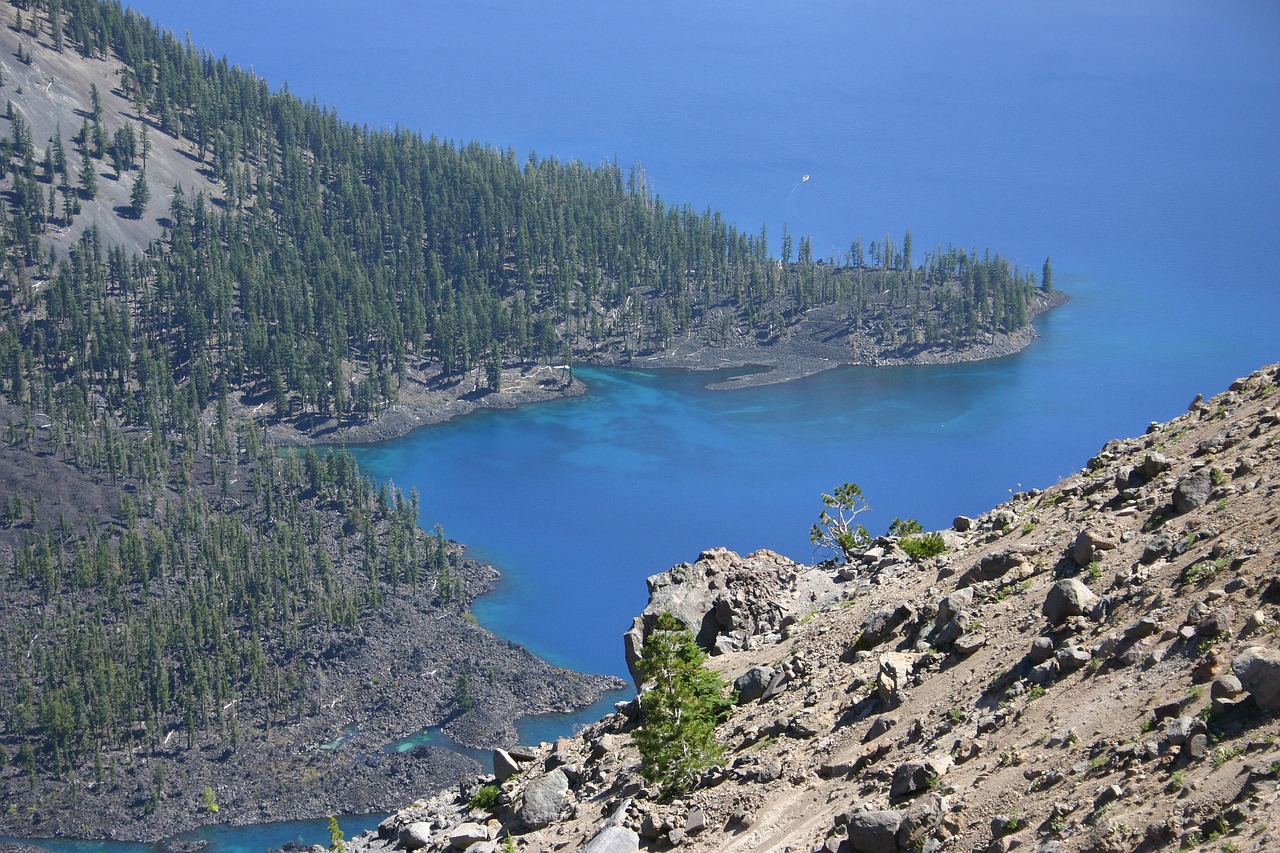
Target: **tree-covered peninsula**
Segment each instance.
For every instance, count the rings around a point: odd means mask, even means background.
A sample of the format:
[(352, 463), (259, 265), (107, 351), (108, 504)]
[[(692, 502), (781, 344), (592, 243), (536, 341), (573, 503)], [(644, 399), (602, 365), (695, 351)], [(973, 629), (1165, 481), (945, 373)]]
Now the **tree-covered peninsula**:
[[(913, 247), (911, 233), (852, 244), (840, 257), (817, 257), (805, 236), (747, 233), (718, 214), (664, 202), (638, 168), (573, 162), (348, 123), (108, 1), (8, 0), (0, 4), (0, 739), (1, 831), (152, 836), (213, 818), (238, 822), (391, 806), (402, 784), (428, 785), (467, 771), (461, 757), (398, 758), (381, 747), (427, 725), (442, 724), (471, 744), (509, 743), (519, 713), (586, 702), (611, 682), (555, 670), (473, 625), (466, 605), (492, 578), (442, 536), (419, 530), (417, 499), (368, 482), (340, 450), (280, 455), (279, 439), (302, 443), (373, 435), (394, 409), (431, 407), (430, 420), (479, 404), (572, 393), (571, 364), (780, 364), (780, 377), (844, 362), (943, 361), (988, 356), (1024, 345), (1032, 317), (1061, 299), (1033, 271), (986, 251)], [(356, 739), (362, 760), (340, 746)], [(116, 812), (138, 822), (107, 825)]]

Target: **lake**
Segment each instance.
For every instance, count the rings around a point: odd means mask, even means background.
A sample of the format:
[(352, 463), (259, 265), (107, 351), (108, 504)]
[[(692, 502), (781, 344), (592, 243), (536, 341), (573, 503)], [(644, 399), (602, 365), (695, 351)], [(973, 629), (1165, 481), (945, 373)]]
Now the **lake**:
[(860, 233), (867, 241), (912, 230), (916, 246), (986, 247), (1035, 270), (1052, 255), (1056, 282), (1074, 301), (1037, 323), (1042, 336), (1027, 352), (998, 362), (942, 368), (841, 369), (790, 384), (724, 393), (705, 392), (706, 376), (580, 368), (590, 394), (512, 412), (481, 414), (356, 452), (372, 474), (421, 491), (424, 525), (435, 523), (505, 569), (505, 586), (475, 606), (484, 624), (562, 665), (625, 675), (620, 635), (645, 602), (644, 578), (709, 547), (770, 548), (803, 560), (815, 556), (806, 538), (822, 493), (849, 479), (862, 485), (875, 511), (868, 525), (879, 531), (900, 514), (936, 527), (1076, 470), (1109, 438), (1134, 434), (1280, 355), (1275, 254), (1280, 232), (1280, 7), (1273, 3), (1019, 2), (718, 2), (690, 0), (625, 4), (564, 0), (555, 4), (324, 0), (138, 0), (129, 5), (298, 94), (334, 106), (347, 119), (593, 162), (641, 163), (665, 200), (716, 207), (749, 232), (766, 223), (776, 249), (784, 227), (812, 236), (815, 254), (838, 254)]

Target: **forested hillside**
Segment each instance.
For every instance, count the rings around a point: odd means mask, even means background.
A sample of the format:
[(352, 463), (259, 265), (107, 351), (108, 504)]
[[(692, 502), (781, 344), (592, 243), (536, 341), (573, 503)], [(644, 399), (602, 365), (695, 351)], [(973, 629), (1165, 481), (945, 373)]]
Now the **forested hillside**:
[[(373, 486), (340, 451), (281, 457), (261, 426), (288, 422), (305, 437), (379, 421), (407, 385), (497, 393), (505, 375), (540, 364), (621, 363), (683, 343), (764, 347), (811, 334), (820, 312), (823, 345), (900, 357), (955, 352), (1025, 328), (1032, 314), (1053, 303), (1048, 262), (1039, 275), (990, 253), (939, 247), (918, 257), (910, 235), (851, 245), (844, 257), (815, 258), (809, 239), (783, 233), (776, 258), (765, 229), (747, 234), (717, 214), (663, 202), (639, 169), (608, 163), (591, 166), (395, 130), (360, 128), (160, 29), (116, 3), (91, 0), (8, 0), (0, 5), (0, 391), (0, 774), (9, 807), (0, 826), (27, 830), (61, 814), (58, 831), (101, 832), (93, 817), (125, 812), (146, 822), (123, 834), (152, 835), (210, 817), (201, 787), (222, 791), (222, 820), (293, 816), (300, 791), (330, 790), (330, 800), (308, 799), (311, 811), (382, 808), (396, 776), (316, 748), (356, 724), (368, 750), (437, 722), (471, 743), (509, 742), (518, 714), (588, 700), (609, 683), (555, 670), (473, 626), (465, 604), (489, 582), (485, 568), (461, 558), (457, 547), (419, 530), (416, 498)], [(452, 758), (434, 763), (439, 779), (460, 771)], [(250, 742), (259, 761), (228, 761)], [(372, 773), (384, 788), (360, 787)]]
[[(716, 213), (667, 204), (648, 187), (642, 172), (610, 163), (591, 167), (474, 144), (461, 146), (401, 129), (373, 130), (344, 123), (329, 109), (269, 90), (265, 81), (154, 28), (145, 18), (97, 0), (55, 0), (13, 9), (13, 25), (26, 39), (25, 59), (42, 50), (78, 51), (87, 61), (119, 60), (115, 93), (134, 106), (117, 127), (103, 121), (99, 92), (81, 106), (81, 126), (47, 139), (33, 138), (20, 108), (8, 107), (9, 139), (0, 151), (12, 204), (4, 234), (12, 283), (4, 296), (18, 315), (40, 310), (17, 280), (48, 278), (53, 294), (39, 328), (15, 324), (5, 330), (6, 380), (28, 372), (17, 363), (40, 356), (61, 379), (78, 381), (121, 409), (128, 399), (164, 398), (168, 389), (143, 387), (156, 374), (190, 377), (197, 409), (226, 389), (269, 389), (276, 412), (372, 415), (393, 400), (406, 364), (430, 363), (448, 376), (500, 362), (607, 358), (662, 348), (684, 331), (714, 341), (741, 333), (764, 341), (782, 335), (811, 307), (840, 304), (849, 327), (893, 347), (962, 346), (968, 339), (1025, 326), (1036, 277), (999, 257), (952, 248), (930, 251), (918, 267), (911, 237), (852, 244), (846, 258), (814, 258), (808, 238), (782, 235), (780, 261), (771, 257), (766, 233), (745, 234)], [(221, 188), (220, 198), (177, 192), (165, 210), (147, 206), (150, 190), (131, 191), (131, 205), (97, 214), (160, 219), (165, 235), (142, 258), (123, 257), (87, 233), (66, 265), (51, 266), (39, 237), (74, 224), (81, 208), (109, 179), (147, 188), (146, 154), (157, 133), (182, 141), (196, 165)], [(69, 338), (93, 348), (88, 359), (57, 361)]]

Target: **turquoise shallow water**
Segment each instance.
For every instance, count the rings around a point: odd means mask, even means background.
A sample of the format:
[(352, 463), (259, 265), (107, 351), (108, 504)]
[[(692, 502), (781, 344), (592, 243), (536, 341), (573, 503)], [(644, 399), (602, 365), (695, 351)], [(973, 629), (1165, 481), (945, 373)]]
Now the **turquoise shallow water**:
[[(207, 843), (206, 850), (222, 853), (261, 853), (266, 850), (278, 848), (290, 842), (306, 845), (319, 844), (328, 845), (330, 838), (327, 820), (309, 820), (261, 824), (245, 827), (208, 826), (176, 837), (174, 841)], [(0, 842), (34, 844), (56, 853), (162, 853), (164, 844), (149, 845), (126, 842), (76, 840), (72, 839), (19, 839), (0, 836)], [(352, 836), (374, 828), (386, 815), (342, 816), (339, 823), (345, 835)]]
[[(589, 396), (445, 424), (358, 454), (374, 474), (422, 491), (424, 518), (504, 567), (505, 586), (476, 605), (483, 623), (564, 665), (623, 675), (620, 634), (645, 602), (644, 578), (707, 547), (774, 548), (802, 560), (814, 556), (805, 536), (824, 490), (853, 479), (870, 495), (875, 529), (904, 514), (941, 527), (956, 513), (979, 513), (1020, 487), (1043, 486), (1081, 466), (1110, 437), (1135, 434), (1264, 363), (1280, 359), (1275, 254), (1280, 228), (1280, 5), (1259, 3), (986, 0), (980, 4), (765, 0), (749, 6), (706, 0), (622, 4), (567, 0), (555, 4), (326, 0), (133, 0), (128, 4), (303, 95), (334, 105), (346, 119), (594, 161), (642, 162), (664, 199), (716, 207), (750, 232), (765, 222), (776, 248), (784, 223), (824, 254), (911, 228), (919, 251), (940, 242), (993, 250), (1035, 269), (1051, 254), (1058, 284), (1076, 298), (1038, 324), (1043, 336), (1025, 353), (995, 363), (926, 369), (840, 370), (781, 386), (726, 393), (705, 392), (703, 376), (581, 369)], [(214, 853), (266, 846), (252, 828), (218, 835)], [(526, 729), (526, 739), (548, 739), (574, 724), (553, 719)]]

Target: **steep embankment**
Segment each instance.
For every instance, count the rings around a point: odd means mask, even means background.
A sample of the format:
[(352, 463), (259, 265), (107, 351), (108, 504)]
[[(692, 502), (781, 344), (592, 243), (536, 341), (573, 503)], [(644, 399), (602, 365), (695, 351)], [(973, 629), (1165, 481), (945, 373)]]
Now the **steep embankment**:
[(634, 704), (558, 743), (498, 755), (500, 790), (492, 808), (471, 808), (452, 792), (417, 802), (347, 849), (491, 850), (506, 837), (521, 850), (579, 849), (593, 838), (592, 850), (789, 851), (1024, 850), (1275, 850), (1280, 844), (1280, 653), (1277, 649), (1280, 548), (1280, 366), (1270, 366), (1138, 438), (1109, 442), (1082, 471), (1045, 490), (1023, 493), (977, 519), (957, 518), (944, 556), (914, 563), (889, 540), (880, 540), (849, 566), (803, 567), (765, 551), (745, 558), (718, 550), (651, 580), (651, 610), (672, 609), (718, 654), (710, 660), (742, 690), (740, 705), (718, 731), (728, 755), (691, 794), (661, 802), (638, 775), (633, 745)]

